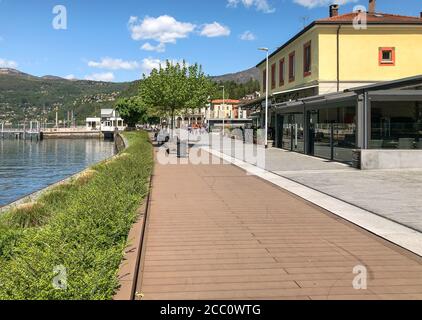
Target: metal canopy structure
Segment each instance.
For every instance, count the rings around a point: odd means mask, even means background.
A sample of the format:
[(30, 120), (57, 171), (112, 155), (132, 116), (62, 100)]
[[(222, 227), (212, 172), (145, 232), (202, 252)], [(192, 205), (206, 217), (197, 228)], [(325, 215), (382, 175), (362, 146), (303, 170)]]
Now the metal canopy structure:
[(416, 76), (392, 81), (382, 82), (376, 84), (347, 89), (342, 92), (322, 95), (317, 95), (289, 101), (274, 104), (273, 107), (277, 110), (287, 110), (287, 108), (296, 108), (299, 106), (311, 106), (316, 107), (319, 105), (325, 105), (333, 103), (340, 103), (344, 101), (349, 101), (355, 99), (360, 95), (366, 93), (370, 101), (418, 101), (422, 100), (422, 75)]
[[(350, 148), (343, 147), (348, 143), (354, 143), (354, 149), (372, 149), (379, 144), (381, 148), (404, 148), (404, 140), (412, 141), (411, 146), (418, 145), (422, 138), (409, 136), (410, 125), (408, 106), (414, 102), (414, 109), (419, 115), (422, 110), (422, 75), (392, 81), (382, 82), (376, 84), (348, 89), (341, 92), (321, 95), (315, 95), (273, 104), (273, 109), (275, 113), (275, 145), (284, 148), (286, 132), (293, 132), (292, 136), (296, 137), (290, 145), (299, 145), (294, 143), (299, 136), (303, 146), (299, 151), (313, 156), (316, 146), (322, 150), (323, 142), (314, 143), (322, 137), (330, 137), (329, 143), (332, 147), (331, 160), (335, 159), (333, 151), (337, 150), (347, 156), (349, 163), (352, 159)], [(354, 114), (354, 133), (348, 129), (348, 125), (343, 123), (339, 120), (329, 120), (333, 122), (317, 122), (321, 113), (328, 117), (328, 110), (337, 110), (337, 117), (339, 117), (341, 108), (349, 110), (350, 114)], [(379, 113), (382, 107), (391, 108), (393, 102), (396, 107), (395, 115), (387, 119), (374, 120), (374, 110)], [(384, 132), (388, 126), (390, 131), (405, 127), (408, 131), (399, 133), (403, 136), (391, 136), (381, 139), (376, 138), (377, 132)], [(336, 132), (342, 139), (342, 147), (333, 143)], [(407, 108), (407, 112), (403, 109), (403, 115), (399, 115), (401, 108)], [(394, 126), (391, 122), (397, 123), (397, 121), (405, 121)], [(314, 134), (315, 128), (319, 131), (319, 136)], [(301, 134), (296, 133), (301, 125)], [(336, 127), (335, 121), (340, 121)], [(352, 129), (351, 122), (347, 122)], [(377, 128), (374, 132), (373, 125)], [(383, 145), (379, 143), (382, 139)], [(331, 116), (336, 113), (331, 112)], [(319, 127), (315, 127), (316, 122)], [(375, 133), (375, 138), (371, 135)], [(351, 112), (352, 107), (355, 111)]]
[(422, 86), (422, 75), (415, 76), (399, 79), (397, 80), (380, 82), (375, 84), (346, 89), (345, 92), (358, 92), (380, 90), (398, 89), (415, 88)]

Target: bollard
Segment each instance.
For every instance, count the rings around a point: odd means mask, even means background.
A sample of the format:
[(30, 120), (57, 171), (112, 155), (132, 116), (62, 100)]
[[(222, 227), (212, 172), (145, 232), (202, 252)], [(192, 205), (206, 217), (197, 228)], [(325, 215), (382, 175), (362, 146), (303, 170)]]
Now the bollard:
[(188, 156), (188, 141), (184, 140), (180, 140), (178, 137), (177, 142), (177, 157), (180, 158), (187, 158)]

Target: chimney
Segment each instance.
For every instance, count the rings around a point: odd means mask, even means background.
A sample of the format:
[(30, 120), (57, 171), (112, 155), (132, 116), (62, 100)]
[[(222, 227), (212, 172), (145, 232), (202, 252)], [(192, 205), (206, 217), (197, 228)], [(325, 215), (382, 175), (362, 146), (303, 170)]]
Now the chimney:
[(376, 0), (369, 0), (369, 7), (368, 12), (373, 14), (374, 13), (376, 12)]
[(338, 16), (339, 10), (339, 5), (337, 4), (333, 4), (329, 6), (329, 13), (330, 17), (333, 17)]

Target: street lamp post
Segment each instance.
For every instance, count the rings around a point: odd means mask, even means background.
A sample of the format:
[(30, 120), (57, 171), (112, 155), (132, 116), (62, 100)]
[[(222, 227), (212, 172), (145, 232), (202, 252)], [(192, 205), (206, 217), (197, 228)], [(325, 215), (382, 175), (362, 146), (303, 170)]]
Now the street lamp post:
[(223, 138), (225, 134), (225, 86), (221, 86), (221, 87), (223, 90), (223, 116), (222, 120), (223, 128), (222, 132)]
[(269, 105), (269, 49), (267, 48), (259, 48), (258, 50), (266, 52), (266, 88), (265, 117), (265, 148), (268, 148), (268, 119), (269, 113), (268, 115), (269, 109), (268, 111)]

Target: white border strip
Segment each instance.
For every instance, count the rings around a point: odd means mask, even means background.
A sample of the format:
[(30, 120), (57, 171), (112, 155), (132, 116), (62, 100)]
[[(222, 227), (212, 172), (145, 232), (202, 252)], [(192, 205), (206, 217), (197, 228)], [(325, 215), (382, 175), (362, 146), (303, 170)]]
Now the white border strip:
[(253, 165), (211, 149), (207, 147), (203, 147), (204, 150), (226, 161), (235, 165), (249, 173), (272, 183), (322, 208), (385, 239), (422, 257), (422, 233), (416, 231), (377, 215), (312, 189), (282, 177)]

